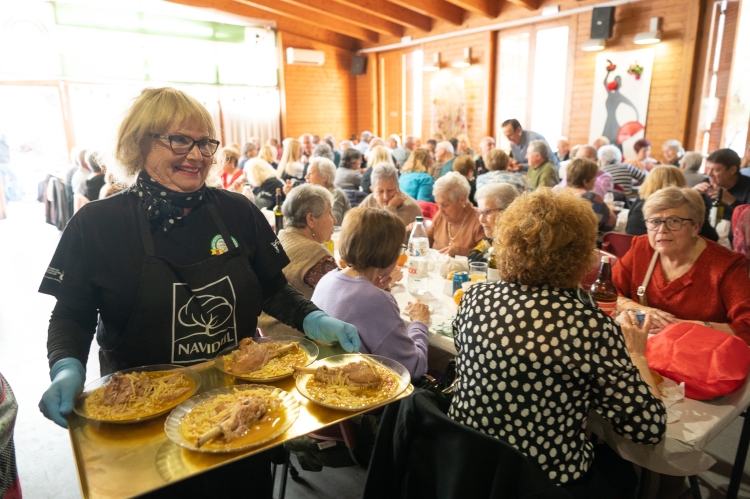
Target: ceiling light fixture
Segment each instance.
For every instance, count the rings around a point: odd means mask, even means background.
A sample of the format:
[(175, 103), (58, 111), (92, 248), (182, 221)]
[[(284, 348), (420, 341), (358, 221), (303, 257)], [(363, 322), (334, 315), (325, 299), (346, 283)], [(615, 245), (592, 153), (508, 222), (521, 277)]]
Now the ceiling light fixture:
[(598, 51), (606, 49), (606, 39), (591, 39), (584, 42), (581, 46), (582, 51)]
[(438, 52), (437, 52), (433, 54), (433, 61), (431, 64), (427, 64), (423, 67), (423, 71), (428, 72), (433, 72), (438, 71), (441, 69), (440, 62), (440, 56)]
[(642, 32), (637, 34), (634, 39), (634, 43), (640, 45), (660, 43), (661, 39), (660, 22), (660, 17), (653, 17), (650, 19), (649, 32)]
[(464, 48), (462, 57), (453, 61), (451, 64), (452, 67), (457, 68), (463, 68), (471, 66), (471, 51), (469, 47)]

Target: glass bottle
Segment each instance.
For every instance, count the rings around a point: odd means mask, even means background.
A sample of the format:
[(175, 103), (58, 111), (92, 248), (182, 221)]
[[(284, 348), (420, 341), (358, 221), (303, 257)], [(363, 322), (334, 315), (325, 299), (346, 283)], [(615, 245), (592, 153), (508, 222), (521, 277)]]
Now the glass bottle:
[(591, 285), (590, 292), (591, 296), (595, 299), (599, 308), (608, 316), (615, 318), (617, 312), (616, 308), (618, 295), (617, 290), (612, 281), (611, 264), (608, 256), (602, 256), (600, 268), (596, 281)]
[(276, 198), (276, 204), (273, 209), (275, 220), (275, 225), (277, 236), (284, 227), (284, 223), (282, 211), (281, 188), (277, 188), (275, 196)]

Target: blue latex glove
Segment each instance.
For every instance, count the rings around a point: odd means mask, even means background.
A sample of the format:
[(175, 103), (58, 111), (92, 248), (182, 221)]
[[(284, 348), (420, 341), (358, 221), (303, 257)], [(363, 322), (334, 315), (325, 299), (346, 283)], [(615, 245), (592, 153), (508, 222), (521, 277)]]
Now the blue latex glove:
[(39, 405), (40, 411), (49, 419), (64, 428), (69, 427), (65, 416), (72, 411), (74, 398), (82, 391), (85, 377), (85, 370), (80, 361), (74, 358), (64, 358), (55, 363), (50, 371), (51, 385), (43, 395)]
[(313, 340), (319, 340), (328, 343), (339, 342), (344, 349), (348, 352), (359, 351), (361, 343), (356, 327), (352, 325), (331, 317), (321, 311), (314, 311), (307, 315), (303, 322), (303, 327), (306, 335)]

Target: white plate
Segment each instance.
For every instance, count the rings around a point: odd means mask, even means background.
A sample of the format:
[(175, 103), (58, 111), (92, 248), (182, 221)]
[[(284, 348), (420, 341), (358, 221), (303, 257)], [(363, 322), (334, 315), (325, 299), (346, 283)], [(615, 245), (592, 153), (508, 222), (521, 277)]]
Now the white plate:
[[(174, 409), (165, 422), (165, 433), (172, 442), (188, 450), (211, 453), (227, 453), (236, 452), (263, 444), (276, 438), (287, 430), (296, 420), (299, 414), (299, 404), (295, 397), (290, 393), (275, 387), (264, 385), (236, 385), (212, 390), (196, 396), (184, 402)], [(275, 394), (279, 398), (286, 413), (286, 420), (271, 433), (264, 437), (242, 446), (225, 449), (212, 449), (204, 447), (198, 448), (196, 444), (185, 438), (180, 431), (180, 424), (183, 418), (194, 408), (221, 394), (231, 394), (237, 391), (249, 390), (252, 389), (261, 389)]]
[[(294, 342), (299, 342), (300, 348), (306, 352), (308, 357), (305, 366), (309, 365), (316, 360), (319, 354), (319, 350), (317, 345), (306, 338), (293, 336), (268, 336), (266, 337), (258, 337), (252, 339), (258, 343), (263, 343), (273, 341), (284, 344), (288, 344)], [(273, 382), (290, 377), (293, 373), (292, 369), (286, 374), (269, 378), (261, 378), (238, 374), (233, 373), (226, 370), (224, 364), (224, 357), (228, 355), (233, 355), (238, 349), (238, 347), (230, 347), (220, 352), (215, 359), (214, 364), (217, 369), (231, 376), (247, 381), (255, 383), (262, 383)]]
[(354, 353), (331, 356), (320, 360), (308, 367), (317, 368), (324, 365), (330, 367), (335, 367), (362, 360), (378, 364), (382, 367), (389, 369), (397, 377), (398, 383), (398, 387), (388, 399), (354, 406), (344, 406), (331, 404), (320, 401), (315, 398), (307, 391), (306, 386), (307, 382), (314, 374), (302, 374), (296, 377), (296, 386), (299, 392), (305, 397), (315, 403), (329, 408), (352, 411), (358, 411), (375, 407), (386, 404), (397, 397), (409, 386), (411, 379), (410, 375), (407, 369), (398, 362), (388, 358), (376, 355)]
[[(83, 393), (76, 398), (73, 409), (78, 415), (91, 420), (117, 424), (128, 424), (137, 423), (153, 419), (167, 413), (180, 403), (180, 399), (184, 400), (184, 396), (177, 399), (174, 404), (170, 404), (165, 408), (157, 412), (144, 417), (134, 418), (122, 420), (101, 419), (88, 414), (85, 408), (84, 401), (93, 391), (107, 384), (115, 373), (114, 373), (90, 382), (84, 389)], [(161, 371), (170, 372), (182, 372), (193, 381), (194, 387), (187, 396), (189, 398), (200, 388), (202, 381), (201, 377), (196, 371), (172, 364), (156, 364), (158, 365), (144, 366), (118, 371), (123, 374), (127, 374), (135, 372), (157, 372)]]

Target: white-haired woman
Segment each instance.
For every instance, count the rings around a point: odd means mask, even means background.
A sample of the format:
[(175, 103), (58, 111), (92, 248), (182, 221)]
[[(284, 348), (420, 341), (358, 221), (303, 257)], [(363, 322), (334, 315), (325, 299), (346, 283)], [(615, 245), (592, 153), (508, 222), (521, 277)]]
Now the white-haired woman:
[(298, 140), (291, 138), (287, 138), (282, 142), (283, 146), (283, 152), (277, 170), (277, 176), (289, 186), (292, 187), (300, 183), (304, 183), (304, 166), (301, 162), (302, 154), (302, 145)]
[[(244, 189), (243, 194), (250, 199), (260, 208), (272, 208), (276, 203), (275, 197), (277, 188), (283, 189), (284, 184), (280, 179), (276, 177), (276, 170), (265, 160), (256, 157), (248, 160), (245, 165), (245, 175), (249, 188)], [(282, 191), (282, 202), (285, 197)]]
[[(67, 226), (39, 289), (57, 298), (48, 329), (47, 349), (52, 382), (38, 406), (44, 415), (64, 428), (76, 395), (82, 391), (89, 351), (99, 322), (102, 326), (97, 333), (101, 376), (136, 366), (175, 363), (187, 366), (212, 360), (217, 347), (230, 347), (255, 334), (259, 314), (264, 311), (313, 339), (340, 341), (346, 350), (358, 350), (359, 342), (355, 328), (325, 315), (289, 285), (282, 270), (290, 263), (264, 216), (243, 195), (206, 186), (219, 144), (212, 116), (198, 100), (174, 88), (147, 88), (136, 98), (119, 128), (115, 157), (132, 184), (128, 191), (84, 206)], [(257, 497), (271, 497), (270, 457), (260, 454), (223, 468), (217, 474), (241, 477), (233, 480), (217, 475), (172, 485), (164, 497), (225, 496), (241, 495), (250, 479)], [(179, 320), (178, 311), (188, 317), (208, 317), (213, 313), (195, 290), (232, 305), (225, 308), (221, 323), (233, 326), (220, 334), (216, 328)]]
[(374, 166), (372, 170), (372, 185), (371, 189), (372, 193), (365, 198), (359, 206), (370, 208), (377, 208), (387, 210), (395, 214), (407, 225), (412, 224), (417, 216), (422, 216), (421, 208), (415, 199), (400, 190), (399, 183), (399, 174), (395, 167), (390, 163), (381, 163)]
[[(330, 271), (338, 268), (333, 256), (322, 243), (330, 240), (335, 222), (332, 210), (333, 196), (327, 188), (318, 185), (304, 184), (293, 189), (287, 197), (282, 206), (282, 212), (284, 216), (285, 228), (279, 233), (278, 238), (291, 263), (282, 270), (289, 283), (306, 298), (310, 299), (320, 279)], [(288, 335), (303, 336), (300, 332), (266, 314), (262, 314), (257, 325), (268, 335)]]
[(622, 163), (622, 153), (618, 147), (613, 145), (604, 145), (598, 149), (597, 156), (601, 170), (611, 175), (614, 183), (622, 188), (626, 196), (632, 195), (633, 191), (632, 186), (641, 184), (646, 177), (646, 172), (632, 165)]
[(458, 141), (458, 146), (455, 151), (456, 156), (464, 155), (468, 155), (473, 158), (475, 153), (467, 134), (460, 134), (456, 137)]
[(336, 221), (336, 225), (341, 225), (345, 214), (351, 207), (349, 200), (343, 190), (334, 186), (334, 182), (336, 175), (336, 168), (333, 162), (328, 158), (317, 156), (313, 156), (310, 161), (305, 179), (308, 183), (324, 187), (330, 191), (333, 196), (333, 214)]
[(679, 162), (685, 152), (683, 147), (680, 141), (675, 139), (671, 139), (664, 142), (662, 145), (663, 164), (666, 164), (679, 167)]
[(472, 249), (476, 247), (483, 238), (485, 234), (474, 207), (468, 200), (470, 189), (469, 182), (460, 174), (456, 172), (449, 172), (435, 182), (433, 189), (434, 196), (439, 209), (433, 220), (433, 224), (428, 228), (427, 232), (431, 247), (451, 256), (467, 256)]
[(519, 195), (517, 189), (513, 186), (507, 183), (491, 183), (485, 185), (478, 189), (475, 196), (478, 207), (477, 211), (478, 219), (484, 232), (484, 238), (468, 255), (469, 262), (488, 262), (488, 250), (492, 247), (493, 241), (493, 229), (497, 214), (506, 209)]
[(392, 157), (386, 146), (379, 145), (371, 148), (367, 156), (367, 168), (364, 173), (361, 182), (361, 189), (365, 192), (371, 192), (370, 186), (372, 185), (371, 180), (372, 170), (374, 166), (383, 163), (389, 163), (395, 166), (395, 162)]
[(388, 148), (391, 152), (401, 146), (401, 140), (398, 134), (391, 134), (388, 138)]

